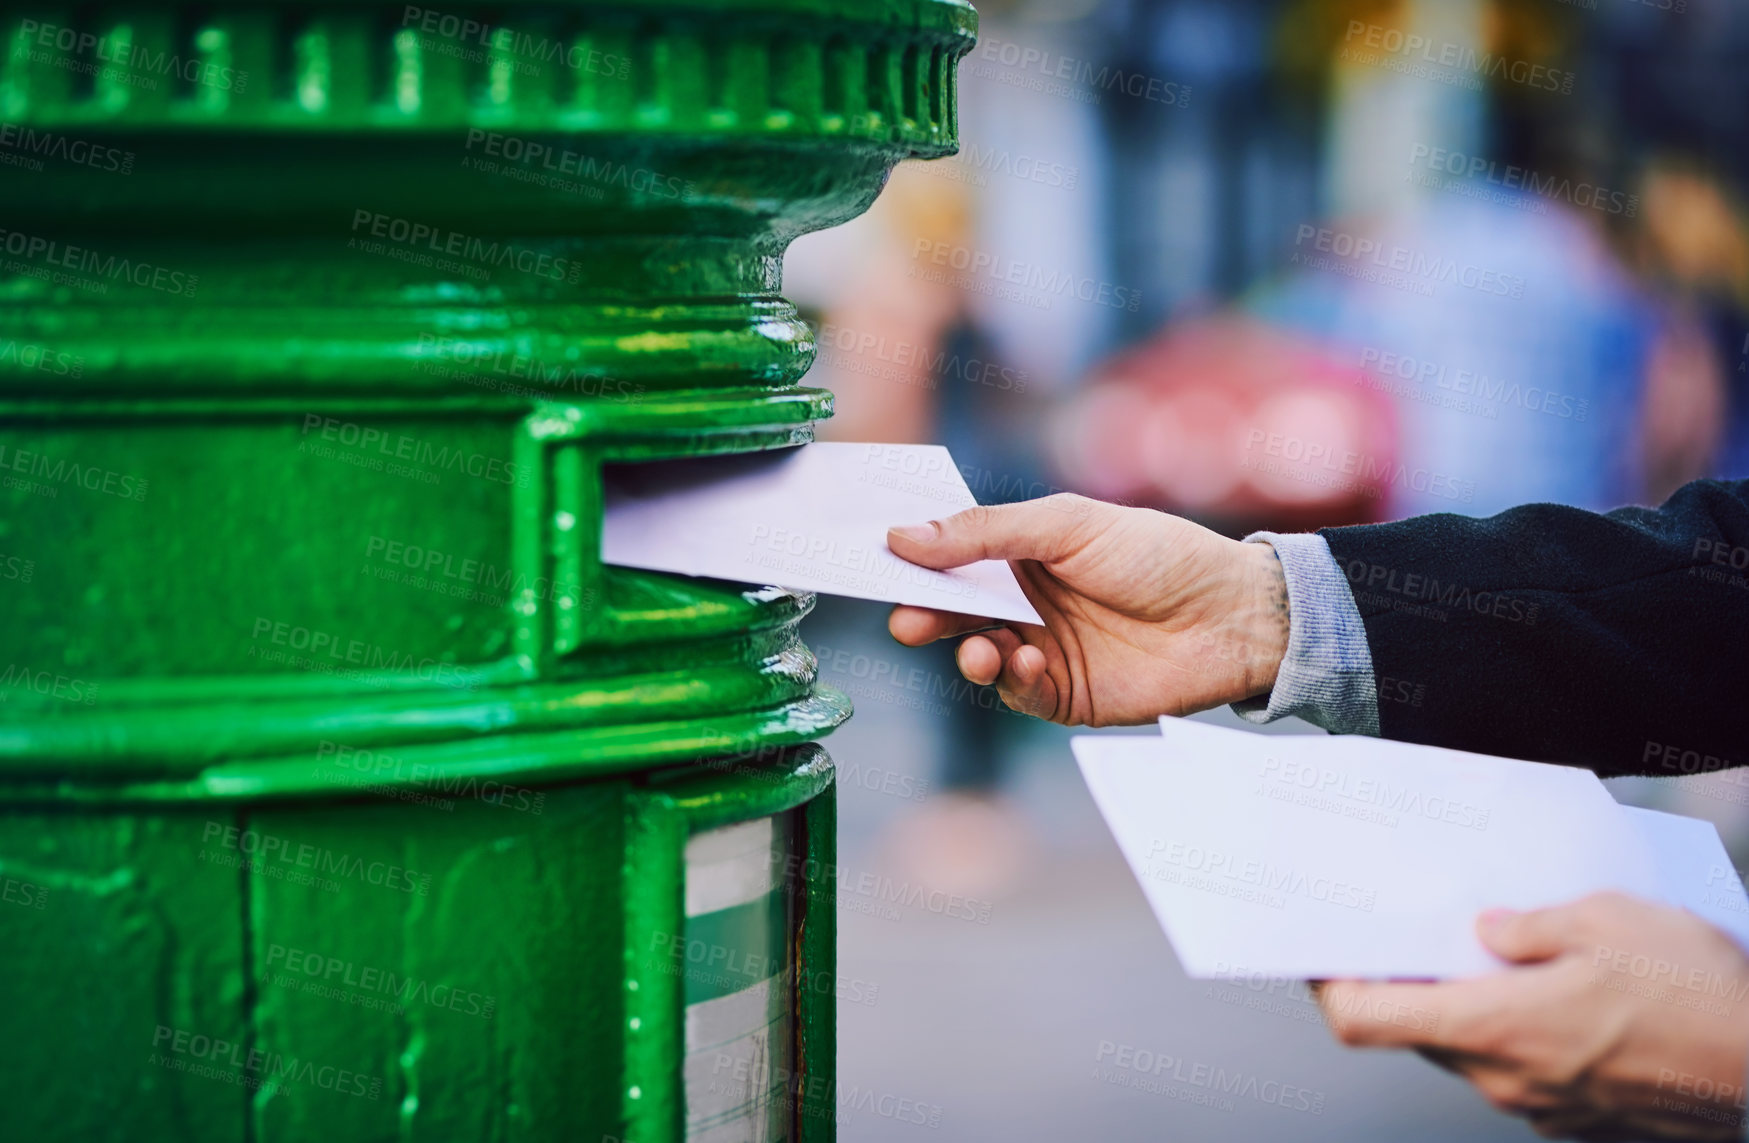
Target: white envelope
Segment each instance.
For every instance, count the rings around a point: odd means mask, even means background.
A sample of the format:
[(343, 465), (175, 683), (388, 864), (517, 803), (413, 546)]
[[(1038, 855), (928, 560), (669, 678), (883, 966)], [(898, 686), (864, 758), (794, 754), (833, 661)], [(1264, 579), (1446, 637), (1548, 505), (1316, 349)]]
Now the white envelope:
[(1651, 852), (1665, 902), (1683, 907), (1731, 935), (1738, 944), (1749, 951), (1749, 898), (1712, 822), (1624, 804), (1621, 809)]
[(1042, 622), (1005, 561), (984, 561), (948, 572), (926, 569), (894, 557), (884, 539), (889, 527), (928, 522), (977, 504), (946, 450), (940, 446), (816, 443), (794, 448), (754, 454), (613, 467), (608, 474), (601, 558), (609, 564), (920, 606), (1000, 620), (1036, 624)]
[(1524, 909), (1554, 906), (1606, 888), (1662, 900), (1664, 886), (1649, 849), (1600, 781), (1589, 771), (1358, 737), (1260, 735), (1168, 717), (1158, 737), (1076, 737), (1073, 750), (1096, 802), (1188, 974), (1203, 979), (1244, 972), (1290, 978), (1452, 978), (1494, 971), (1500, 965), (1475, 936), (1475, 917), (1489, 907)]

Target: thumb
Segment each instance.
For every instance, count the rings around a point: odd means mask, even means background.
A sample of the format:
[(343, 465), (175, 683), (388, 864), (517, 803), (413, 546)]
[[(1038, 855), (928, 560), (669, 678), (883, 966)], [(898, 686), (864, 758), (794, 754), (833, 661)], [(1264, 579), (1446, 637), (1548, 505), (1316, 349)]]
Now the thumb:
[(1552, 959), (1566, 950), (1577, 927), (1571, 905), (1519, 913), (1505, 909), (1488, 910), (1479, 916), (1477, 922), (1478, 934), (1484, 946), (1509, 963), (1528, 963)]
[(946, 570), (987, 559), (1052, 561), (1064, 558), (1079, 544), (1087, 523), (1094, 513), (1109, 506), (1080, 496), (1060, 494), (1021, 503), (975, 507), (931, 523), (890, 529), (887, 536), (889, 548), (902, 559), (928, 568)]

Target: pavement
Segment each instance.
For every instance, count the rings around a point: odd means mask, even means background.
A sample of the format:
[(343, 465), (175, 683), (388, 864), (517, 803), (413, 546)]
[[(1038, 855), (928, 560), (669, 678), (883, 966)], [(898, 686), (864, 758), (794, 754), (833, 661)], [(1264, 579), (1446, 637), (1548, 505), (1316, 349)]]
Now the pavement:
[[(921, 660), (886, 639), (883, 608), (833, 600), (804, 636), (847, 653), (823, 664), (823, 678), (852, 692), (858, 715), (826, 742), (840, 767), (839, 1018), (839, 1139), (846, 1143), (900, 1140), (1110, 1141), (1396, 1141), (1486, 1143), (1537, 1139), (1527, 1127), (1495, 1112), (1463, 1082), (1411, 1054), (1351, 1051), (1334, 1042), (1302, 989), (1209, 984), (1186, 979), (1078, 776), (1065, 729), (978, 711), (964, 691), (906, 673)], [(919, 841), (954, 801), (937, 786), (945, 751), (969, 740), (949, 724), (968, 717), (976, 735), (999, 735), (1003, 796), (1018, 855), (1004, 877), (974, 868), (971, 881)], [(1322, 733), (1301, 724), (1271, 727), (1276, 732)], [(1225, 710), (1198, 717), (1239, 726)]]

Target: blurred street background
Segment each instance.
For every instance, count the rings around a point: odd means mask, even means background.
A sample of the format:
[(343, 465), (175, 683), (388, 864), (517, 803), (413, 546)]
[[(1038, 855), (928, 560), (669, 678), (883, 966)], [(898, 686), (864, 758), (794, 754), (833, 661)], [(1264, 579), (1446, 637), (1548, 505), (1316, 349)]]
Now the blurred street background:
[[(983, 0), (981, 42), (960, 68), (960, 157), (902, 166), (867, 217), (797, 243), (787, 259), (785, 290), (820, 327), (812, 382), (838, 394), (829, 439), (947, 444), (981, 503), (1072, 491), (1181, 513), (1233, 536), (1451, 512), (1479, 515), (1539, 499), (1597, 508), (1656, 503), (1689, 478), (1749, 475), (1749, 4), (1717, 0)], [(1353, 1053), (1334, 1044), (1300, 987), (1214, 986), (1185, 979), (1077, 776), (1063, 730), (1024, 719), (957, 677), (949, 647), (910, 651), (889, 640), (881, 606), (825, 599), (805, 630), (826, 681), (852, 695), (859, 713), (829, 744), (840, 767), (839, 1072), (842, 1140), (1504, 1140), (1536, 1137), (1418, 1057)], [(1621, 798), (1714, 820), (1741, 868), (1749, 854), (1749, 784), (1672, 775), (1611, 783)], [(1221, 1097), (1191, 1081), (1145, 1090), (1111, 1085), (1104, 1067), (1118, 1049), (1169, 1056), (1183, 1076), (1200, 1067), (1303, 1090), (1304, 1098)]]

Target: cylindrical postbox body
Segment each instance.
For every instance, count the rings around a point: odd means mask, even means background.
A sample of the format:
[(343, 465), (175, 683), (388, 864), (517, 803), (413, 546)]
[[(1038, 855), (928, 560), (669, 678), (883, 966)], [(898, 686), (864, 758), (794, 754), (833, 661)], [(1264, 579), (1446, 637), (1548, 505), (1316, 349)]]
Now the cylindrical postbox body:
[(849, 714), (795, 634), (809, 597), (602, 567), (599, 557), (603, 465), (806, 443), (831, 398), (799, 384), (815, 349), (809, 328), (778, 292), (782, 253), (793, 237), (865, 210), (895, 161), (953, 150), (955, 63), (971, 44), (976, 16), (962, 0), (655, 0), (448, 7), (279, 0), (270, 3), (33, 5), (0, 16), (0, 959), (0, 1137), (25, 1140), (628, 1141), (830, 1139), (835, 1118), (832, 773), (816, 739)]

